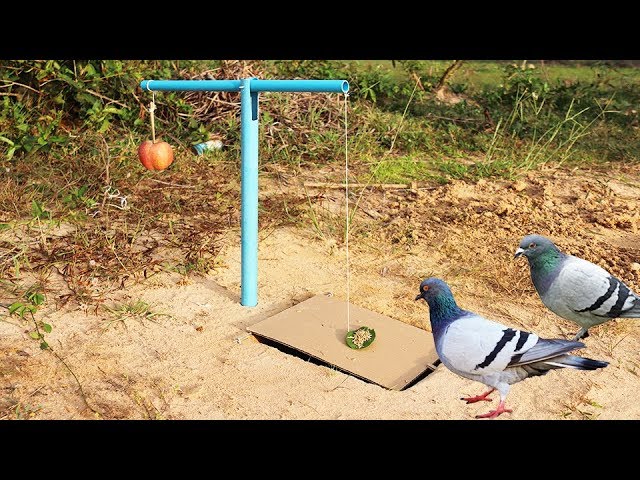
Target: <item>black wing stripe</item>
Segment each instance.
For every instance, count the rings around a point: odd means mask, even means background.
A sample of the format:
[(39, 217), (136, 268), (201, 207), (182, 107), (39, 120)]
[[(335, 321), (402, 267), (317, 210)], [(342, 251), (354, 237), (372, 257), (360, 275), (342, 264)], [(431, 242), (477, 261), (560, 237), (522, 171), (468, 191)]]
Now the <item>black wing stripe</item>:
[(609, 277), (609, 281), (610, 285), (606, 293), (597, 299), (591, 306), (584, 309), (578, 310), (574, 310), (579, 313), (587, 311), (592, 311), (597, 309), (601, 307), (604, 302), (609, 299), (615, 290), (617, 286), (620, 282), (614, 277)]
[(516, 333), (514, 329), (508, 328), (503, 331), (503, 335), (496, 345), (492, 352), (480, 363), (476, 365), (475, 369), (483, 368), (491, 364), (495, 358), (508, 342), (513, 339)]
[(607, 314), (608, 317), (617, 318), (622, 312), (622, 308), (629, 296), (629, 290), (623, 282), (619, 282), (620, 288), (619, 286), (618, 296), (617, 300), (615, 304), (609, 311)]
[(521, 354), (518, 354), (514, 355), (509, 363), (509, 365), (511, 365), (519, 363), (522, 356), (523, 356), (522, 352)]
[(529, 337), (529, 333), (528, 332), (520, 331), (520, 336), (517, 342), (515, 350), (516, 352), (520, 350), (524, 345)]

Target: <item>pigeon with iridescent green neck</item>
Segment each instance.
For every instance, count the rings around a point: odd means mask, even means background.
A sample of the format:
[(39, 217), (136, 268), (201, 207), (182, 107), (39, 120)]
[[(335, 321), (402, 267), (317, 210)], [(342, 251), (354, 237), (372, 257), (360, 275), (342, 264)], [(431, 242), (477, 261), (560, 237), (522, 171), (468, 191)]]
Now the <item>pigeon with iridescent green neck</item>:
[(588, 336), (588, 329), (616, 318), (640, 318), (640, 297), (621, 281), (599, 266), (580, 258), (562, 253), (551, 240), (540, 235), (529, 235), (524, 237), (515, 253), (515, 258), (523, 255), (527, 258), (530, 268), (531, 279), (543, 303), (553, 312), (561, 317), (574, 322), (581, 327), (575, 336), (574, 341)]
[(485, 384), (492, 389), (480, 395), (462, 399), (469, 403), (491, 400), (487, 397), (497, 388), (501, 397), (497, 409), (475, 418), (493, 418), (505, 412), (512, 412), (504, 406), (511, 385), (524, 380), (529, 377), (544, 375), (553, 369), (566, 368), (580, 370), (593, 370), (606, 367), (608, 362), (571, 355), (567, 352), (584, 347), (584, 343), (560, 339), (540, 339), (536, 334), (512, 328), (485, 318), (473, 312), (461, 309), (457, 304), (448, 285), (442, 280), (435, 278), (428, 278), (420, 284), (420, 293), (414, 300), (424, 299), (429, 305), (430, 322), (436, 350), (441, 361), (449, 370), (461, 376)]

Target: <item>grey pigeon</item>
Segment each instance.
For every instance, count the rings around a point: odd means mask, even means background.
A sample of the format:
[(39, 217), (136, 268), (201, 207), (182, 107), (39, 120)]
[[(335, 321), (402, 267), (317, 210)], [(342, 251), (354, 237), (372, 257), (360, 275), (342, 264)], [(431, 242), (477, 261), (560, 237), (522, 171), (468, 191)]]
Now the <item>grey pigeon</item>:
[(571, 351), (586, 346), (581, 342), (558, 339), (543, 339), (532, 333), (511, 328), (458, 307), (449, 287), (442, 279), (428, 278), (420, 284), (420, 293), (415, 300), (423, 299), (429, 304), (430, 322), (437, 353), (443, 364), (451, 371), (461, 376), (487, 385), (492, 389), (478, 396), (462, 399), (469, 403), (481, 401), (491, 401), (487, 396), (497, 389), (500, 395), (500, 401), (497, 409), (475, 418), (495, 418), (501, 413), (513, 411), (505, 407), (505, 401), (511, 385), (533, 376), (545, 375), (550, 369), (571, 368), (579, 370), (591, 370), (606, 367), (609, 363), (567, 354)]
[(574, 340), (588, 337), (588, 329), (618, 317), (623, 318), (640, 318), (640, 297), (621, 281), (602, 268), (586, 260), (562, 253), (551, 240), (540, 235), (527, 235), (521, 241), (514, 257), (525, 256), (529, 264), (532, 281), (544, 305), (557, 315), (578, 324), (581, 328), (575, 336)]

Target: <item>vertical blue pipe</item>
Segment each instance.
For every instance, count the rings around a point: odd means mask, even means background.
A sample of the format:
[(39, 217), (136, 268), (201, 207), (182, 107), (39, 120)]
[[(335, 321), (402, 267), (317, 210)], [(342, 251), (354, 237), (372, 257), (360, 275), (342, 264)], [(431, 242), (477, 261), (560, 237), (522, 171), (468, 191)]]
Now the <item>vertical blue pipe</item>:
[(241, 305), (250, 307), (257, 306), (258, 258), (258, 143), (259, 138), (258, 119), (258, 92), (251, 92), (251, 79), (242, 79), (241, 94)]

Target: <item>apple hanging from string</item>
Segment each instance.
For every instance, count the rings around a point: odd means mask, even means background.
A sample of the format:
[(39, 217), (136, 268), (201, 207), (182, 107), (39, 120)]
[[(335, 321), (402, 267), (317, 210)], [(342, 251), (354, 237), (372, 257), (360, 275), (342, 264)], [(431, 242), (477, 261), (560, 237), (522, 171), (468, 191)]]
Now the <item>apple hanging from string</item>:
[(153, 92), (153, 98), (149, 107), (152, 135), (152, 140), (145, 141), (138, 147), (138, 155), (139, 159), (145, 168), (152, 171), (161, 171), (166, 169), (173, 162), (174, 158), (172, 147), (167, 142), (161, 141), (156, 141), (155, 128), (155, 119), (154, 112), (156, 108), (155, 101), (155, 92)]
[(174, 155), (171, 145), (163, 141), (153, 142), (150, 140), (146, 140), (138, 147), (138, 157), (145, 168), (152, 171), (161, 171), (166, 169), (174, 161)]

